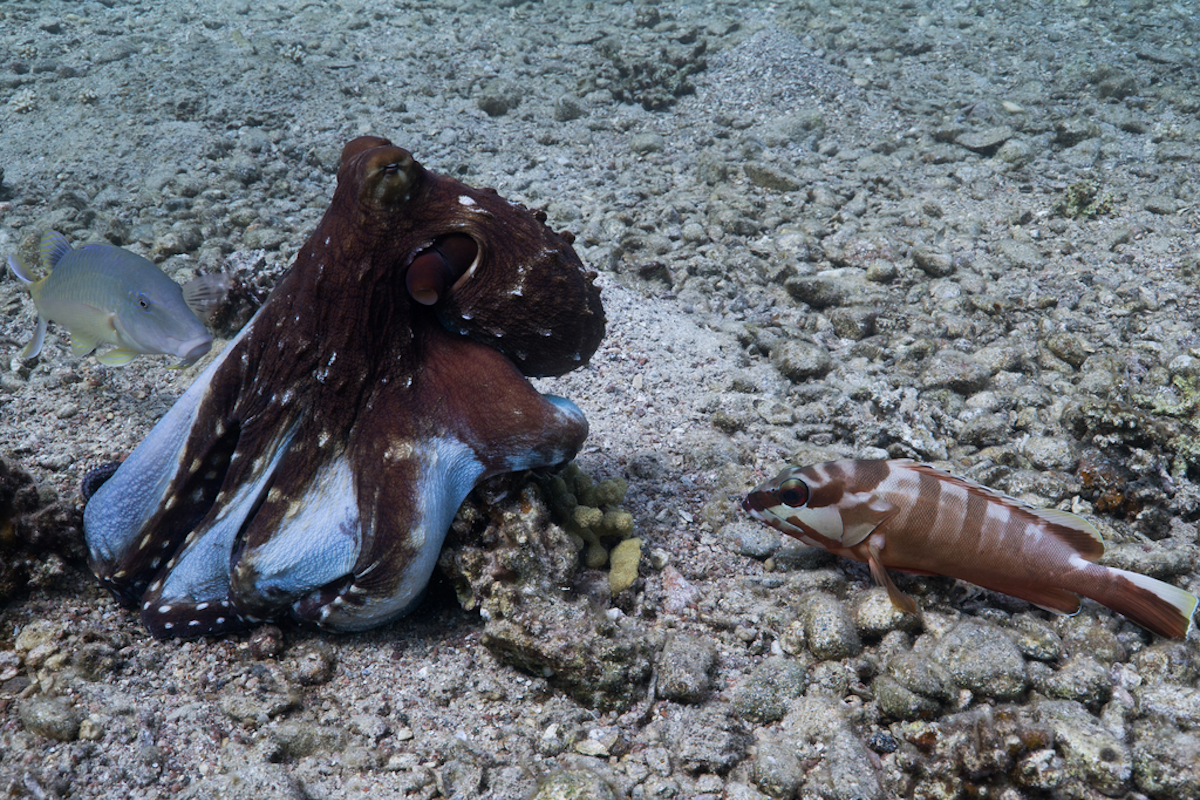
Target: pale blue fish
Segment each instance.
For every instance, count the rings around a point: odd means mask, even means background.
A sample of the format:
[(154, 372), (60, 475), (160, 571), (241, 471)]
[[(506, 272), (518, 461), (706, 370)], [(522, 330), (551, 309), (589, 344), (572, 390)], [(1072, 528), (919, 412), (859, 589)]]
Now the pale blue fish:
[(116, 246), (93, 244), (75, 250), (61, 233), (50, 231), (41, 238), (38, 251), (44, 277), (36, 279), (15, 256), (8, 256), (8, 268), (28, 287), (39, 316), (34, 336), (19, 354), (25, 360), (39, 355), (50, 320), (65, 327), (71, 334), (73, 355), (84, 356), (105, 343), (114, 347), (96, 355), (97, 361), (110, 366), (125, 366), (138, 355), (168, 354), (181, 359), (175, 367), (189, 366), (210, 350), (213, 339), (196, 312), (209, 313), (229, 286), (226, 276), (201, 276), (182, 288), (147, 259)]

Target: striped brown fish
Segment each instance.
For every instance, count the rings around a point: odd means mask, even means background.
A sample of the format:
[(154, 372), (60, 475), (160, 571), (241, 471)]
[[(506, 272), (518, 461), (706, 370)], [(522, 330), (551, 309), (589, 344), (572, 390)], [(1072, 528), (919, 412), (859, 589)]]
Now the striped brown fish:
[(867, 563), (876, 582), (885, 586), (894, 605), (912, 614), (917, 604), (897, 589), (887, 572), (888, 568), (916, 574), (949, 576), (1017, 597), (1051, 611), (1069, 614), (1079, 611), (1081, 594), (1111, 608), (1149, 630), (1166, 637), (1184, 638), (1190, 630), (1198, 598), (1187, 591), (1150, 577), (1093, 563), (1105, 552), (1102, 537), (1092, 525), (1076, 515), (1053, 509), (1040, 509), (932, 467), (903, 459), (836, 461), (802, 468), (789, 467), (748, 494), (742, 507), (755, 518), (810, 545), (819, 546), (844, 557)]

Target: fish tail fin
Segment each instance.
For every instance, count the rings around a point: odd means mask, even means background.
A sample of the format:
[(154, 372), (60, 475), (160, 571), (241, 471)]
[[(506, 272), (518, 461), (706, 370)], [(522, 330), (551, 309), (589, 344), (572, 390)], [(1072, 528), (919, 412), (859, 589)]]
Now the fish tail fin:
[(65, 236), (57, 231), (48, 231), (41, 238), (38, 248), (38, 254), (45, 275), (49, 275), (57, 263), (61, 260), (63, 256), (71, 251), (71, 245)]
[(918, 614), (918, 607), (914, 600), (899, 590), (894, 583), (882, 562), (878, 548), (872, 544), (868, 544), (868, 565), (872, 576), (878, 585), (883, 586), (887, 591), (892, 604), (897, 608), (909, 614)]
[(1143, 627), (1161, 636), (1169, 638), (1185, 638), (1194, 625), (1193, 618), (1200, 598), (1183, 589), (1144, 575), (1114, 568), (1105, 568), (1111, 578), (1106, 583), (1105, 589), (1087, 595), (1093, 599), (1122, 614)]

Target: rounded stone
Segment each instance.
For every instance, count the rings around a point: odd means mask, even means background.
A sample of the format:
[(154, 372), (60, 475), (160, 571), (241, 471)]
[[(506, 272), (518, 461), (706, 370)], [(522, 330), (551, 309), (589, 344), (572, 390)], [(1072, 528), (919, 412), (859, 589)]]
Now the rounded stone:
[(1081, 366), (1091, 354), (1095, 352), (1095, 348), (1079, 335), (1067, 332), (1055, 332), (1046, 337), (1045, 342), (1046, 347), (1051, 353), (1072, 366), (1077, 368)]
[(765, 660), (754, 668), (748, 676), (738, 683), (733, 692), (732, 703), (733, 710), (743, 718), (759, 724), (769, 724), (783, 718), (791, 701), (803, 694), (807, 684), (808, 664), (797, 659), (777, 657)]
[(1047, 696), (1054, 699), (1073, 700), (1090, 705), (1094, 703), (1105, 703), (1112, 695), (1112, 683), (1108, 669), (1088, 655), (1075, 655), (1056, 670), (1048, 675), (1038, 688)]
[(760, 560), (765, 560), (774, 554), (780, 547), (780, 537), (778, 532), (773, 529), (758, 523), (739, 521), (725, 526), (722, 530), (722, 536), (731, 543), (733, 549), (741, 555)]
[(1176, 684), (1165, 683), (1154, 686), (1144, 687), (1136, 693), (1140, 709), (1149, 718), (1165, 719), (1185, 730), (1200, 731), (1200, 689)]
[(663, 151), (665, 145), (663, 137), (659, 134), (651, 132), (636, 134), (630, 141), (630, 148), (636, 153), (644, 155), (650, 153)]
[(855, 623), (860, 634), (864, 636), (879, 637), (893, 630), (913, 630), (920, 626), (920, 616), (907, 614), (892, 603), (885, 588), (873, 587), (858, 601), (855, 611)]
[(832, 368), (833, 362), (829, 354), (819, 345), (804, 341), (790, 340), (772, 346), (770, 357), (772, 362), (783, 375), (793, 382), (801, 382), (808, 379), (824, 377)]
[(1010, 440), (1012, 431), (1006, 416), (985, 412), (976, 415), (966, 422), (959, 433), (958, 439), (961, 443), (979, 447), (985, 447), (1004, 443)]
[(1200, 677), (1200, 651), (1186, 642), (1176, 641), (1162, 641), (1136, 652), (1132, 660), (1143, 680), (1155, 683), (1177, 683), (1188, 684)]
[(820, 659), (836, 660), (855, 655), (861, 651), (862, 645), (852, 617), (845, 603), (832, 595), (821, 593), (815, 593), (805, 598), (804, 615), (804, 629), (810, 651)]
[(596, 773), (586, 769), (577, 768), (566, 771), (554, 773), (541, 784), (531, 800), (599, 800), (615, 800), (618, 796), (612, 787)]
[(955, 350), (942, 350), (933, 356), (921, 376), (921, 386), (926, 389), (948, 388), (960, 394), (969, 395), (982, 390), (987, 384), (991, 376), (990, 370), (969, 355)]
[(1018, 648), (1026, 658), (1044, 662), (1052, 662), (1058, 660), (1062, 654), (1063, 647), (1061, 637), (1046, 623), (1039, 619), (1030, 617), (1017, 617), (1015, 624), (1015, 642)]
[(1010, 139), (999, 148), (996, 154), (999, 159), (1015, 166), (1023, 166), (1033, 161), (1037, 157), (1037, 152), (1031, 144), (1022, 140)]
[(309, 686), (324, 684), (331, 680), (336, 670), (336, 655), (331, 647), (322, 642), (313, 642), (296, 645), (286, 664), (287, 675), (292, 680), (302, 685)]
[(1015, 643), (1006, 633), (989, 624), (969, 620), (960, 623), (945, 634), (934, 650), (935, 660), (943, 666), (956, 684), (977, 694), (998, 699), (1015, 699), (1025, 692), (1028, 681), (1024, 660)]
[(913, 249), (912, 255), (915, 265), (930, 277), (939, 278), (951, 275), (955, 270), (953, 260), (950, 254), (924, 246), (919, 246)]
[(911, 691), (887, 675), (881, 675), (872, 683), (872, 690), (881, 711), (888, 716), (896, 719), (905, 720), (927, 719), (933, 717), (939, 709), (939, 704), (932, 699)]
[(1037, 470), (1048, 470), (1073, 471), (1078, 460), (1075, 448), (1070, 442), (1054, 437), (1034, 436), (1028, 438), (1021, 447), (1022, 454), (1026, 456)]
[(824, 309), (829, 307), (843, 305), (850, 298), (850, 291), (844, 282), (825, 276), (806, 275), (788, 279), (785, 283), (785, 288), (791, 296), (814, 309)]
[(768, 741), (759, 744), (753, 767), (753, 779), (759, 790), (774, 798), (789, 798), (795, 796), (803, 782), (805, 773), (796, 754), (795, 746), (785, 743)]
[(708, 240), (708, 235), (703, 226), (695, 222), (688, 222), (682, 226), (681, 232), (683, 239), (688, 242), (695, 243), (700, 243)]
[(711, 673), (716, 660), (716, 647), (709, 639), (685, 634), (676, 634), (668, 637), (659, 656), (657, 666), (657, 693), (667, 699), (683, 703), (694, 703), (703, 700), (711, 690)]
[(894, 262), (884, 259), (875, 259), (868, 265), (865, 276), (868, 281), (875, 283), (889, 283), (895, 280), (899, 273), (898, 268)]
[(26, 729), (35, 734), (59, 741), (74, 741), (78, 736), (83, 716), (68, 699), (60, 697), (49, 697), (42, 695), (34, 695), (21, 702), (18, 713), (22, 723)]
[(841, 338), (859, 341), (875, 334), (879, 313), (876, 308), (867, 306), (851, 306), (853, 307), (837, 308), (832, 310), (829, 315), (830, 322), (836, 334)]
[(247, 249), (276, 250), (287, 240), (286, 234), (277, 228), (269, 227), (254, 227), (245, 229), (243, 236), (243, 244)]
[(1115, 796), (1123, 794), (1129, 788), (1126, 784), (1132, 773), (1131, 756), (1128, 747), (1080, 704), (1072, 701), (1056, 700), (1041, 703), (1035, 708), (1039, 722), (1053, 727), (1055, 747), (1063, 756), (1067, 775), (1094, 788), (1104, 795)]
[(738, 719), (731, 714), (728, 705), (720, 703), (711, 703), (701, 706), (674, 706), (668, 709), (663, 726), (664, 740), (671, 749), (671, 759), (675, 768), (685, 772), (725, 774), (745, 758), (753, 738)]
[(1147, 725), (1135, 742), (1132, 753), (1134, 777), (1138, 789), (1155, 798), (1191, 798), (1200, 797), (1200, 738), (1193, 732), (1181, 732), (1159, 725)]
[(927, 697), (945, 701), (950, 699), (953, 694), (950, 676), (946, 674), (940, 665), (926, 654), (910, 653), (903, 653), (889, 660), (887, 667), (888, 674), (906, 689)]

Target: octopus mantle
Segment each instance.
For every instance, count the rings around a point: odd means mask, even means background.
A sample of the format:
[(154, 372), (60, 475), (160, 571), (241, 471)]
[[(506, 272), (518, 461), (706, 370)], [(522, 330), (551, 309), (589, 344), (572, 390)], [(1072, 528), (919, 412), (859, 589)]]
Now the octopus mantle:
[(456, 510), (477, 482), (494, 474), (562, 463), (574, 457), (588, 433), (584, 414), (568, 400), (538, 393), (524, 376), (557, 375), (586, 364), (604, 336), (605, 321), (594, 273), (586, 270), (572, 249), (570, 236), (549, 230), (544, 215), (423, 168), (408, 152), (379, 137), (359, 137), (344, 147), (337, 188), (327, 213), (261, 309), (85, 505), (84, 524), (92, 569), (123, 602), (139, 606), (144, 623), (158, 637), (216, 634), (287, 616), (338, 631), (364, 630), (404, 615), (420, 598)]

